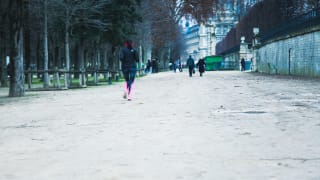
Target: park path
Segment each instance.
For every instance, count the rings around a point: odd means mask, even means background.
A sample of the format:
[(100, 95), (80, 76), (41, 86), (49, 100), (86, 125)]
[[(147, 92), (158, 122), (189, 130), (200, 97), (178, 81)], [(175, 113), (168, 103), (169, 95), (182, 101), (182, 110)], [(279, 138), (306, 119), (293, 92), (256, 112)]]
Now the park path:
[(243, 180), (272, 179), (283, 180), (320, 179), (320, 80), (263, 75), (233, 71), (206, 72), (203, 78), (196, 75), (190, 79), (186, 72), (178, 73), (168, 72), (149, 75), (136, 80), (133, 101), (122, 100), (123, 84), (114, 84), (110, 86), (100, 86), (74, 90), (42, 92), (29, 92), (23, 98), (10, 98), (0, 97), (0, 180), (7, 180), (176, 180), (225, 180)]

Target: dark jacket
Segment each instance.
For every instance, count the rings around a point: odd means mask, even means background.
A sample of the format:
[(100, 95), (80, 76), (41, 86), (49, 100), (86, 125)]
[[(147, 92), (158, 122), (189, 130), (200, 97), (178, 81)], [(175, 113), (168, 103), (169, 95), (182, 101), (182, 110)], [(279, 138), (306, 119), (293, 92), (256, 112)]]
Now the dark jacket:
[(187, 66), (190, 68), (194, 68), (195, 65), (194, 62), (193, 58), (189, 57), (187, 60)]
[(205, 71), (205, 63), (204, 59), (200, 59), (197, 64), (199, 71), (200, 73), (201, 71), (201, 73)]
[(120, 52), (119, 57), (122, 64), (121, 65), (122, 70), (127, 70), (132, 68), (136, 68), (136, 63), (140, 62), (139, 61), (139, 59), (138, 52), (133, 48), (124, 47), (120, 49)]

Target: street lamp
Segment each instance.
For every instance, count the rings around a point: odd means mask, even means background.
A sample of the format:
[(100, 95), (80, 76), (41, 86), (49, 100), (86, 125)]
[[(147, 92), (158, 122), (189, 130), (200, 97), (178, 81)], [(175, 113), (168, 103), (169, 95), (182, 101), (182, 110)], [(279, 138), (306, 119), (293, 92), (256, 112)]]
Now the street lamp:
[(258, 36), (259, 32), (259, 28), (258, 27), (254, 27), (253, 29), (253, 33), (254, 35), (252, 40), (253, 42), (252, 41), (253, 57), (251, 66), (253, 71), (257, 71), (257, 58), (256, 51), (258, 44), (259, 46)]
[(253, 46), (254, 46), (258, 45), (259, 41), (258, 43), (258, 37), (257, 39), (259, 32), (259, 28), (258, 27), (254, 27), (253, 30), (253, 35), (254, 33), (253, 40)]
[(241, 43), (245, 43), (245, 37), (243, 36), (242, 35), (240, 41), (241, 39)]
[(259, 33), (259, 28), (258, 27), (254, 27), (253, 30), (254, 36), (257, 36)]

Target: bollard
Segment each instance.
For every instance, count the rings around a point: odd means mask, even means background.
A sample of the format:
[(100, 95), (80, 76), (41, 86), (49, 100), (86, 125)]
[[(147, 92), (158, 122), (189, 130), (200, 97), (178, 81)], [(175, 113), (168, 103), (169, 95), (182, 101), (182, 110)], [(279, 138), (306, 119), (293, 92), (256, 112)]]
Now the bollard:
[(97, 76), (97, 72), (95, 70), (94, 75), (94, 84), (96, 85), (98, 83)]
[(112, 83), (112, 77), (110, 72), (108, 72), (108, 84), (111, 85)]
[(32, 79), (32, 75), (31, 68), (29, 68), (28, 79), (28, 89), (31, 89)]
[(61, 87), (60, 82), (59, 74), (58, 69), (55, 73), (55, 75), (57, 83), (57, 88), (60, 88)]
[(119, 82), (119, 73), (117, 71), (116, 76), (116, 82)]
[(68, 74), (66, 69), (64, 75), (64, 79), (65, 83), (64, 81), (65, 87), (67, 90), (68, 88), (68, 79), (67, 74)]
[(85, 87), (86, 87), (86, 81), (85, 70), (81, 69), (81, 74), (80, 79), (81, 77), (80, 82), (80, 86)]

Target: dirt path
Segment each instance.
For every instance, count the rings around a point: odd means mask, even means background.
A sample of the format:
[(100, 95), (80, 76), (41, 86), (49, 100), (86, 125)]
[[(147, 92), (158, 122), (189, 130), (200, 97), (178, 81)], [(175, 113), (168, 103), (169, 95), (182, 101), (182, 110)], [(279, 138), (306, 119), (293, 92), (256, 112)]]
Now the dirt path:
[(4, 98), (4, 89), (0, 89), (0, 179), (9, 180), (127, 180), (168, 180), (181, 179), (185, 180), (242, 179), (248, 180), (265, 179), (287, 180), (320, 179), (320, 81), (260, 75), (237, 72), (207, 72), (202, 78), (197, 75), (189, 79), (187, 72), (179, 73), (168, 72), (150, 75), (136, 80), (133, 101), (122, 100), (122, 84), (94, 87), (76, 90), (44, 92), (28, 92), (24, 98)]

